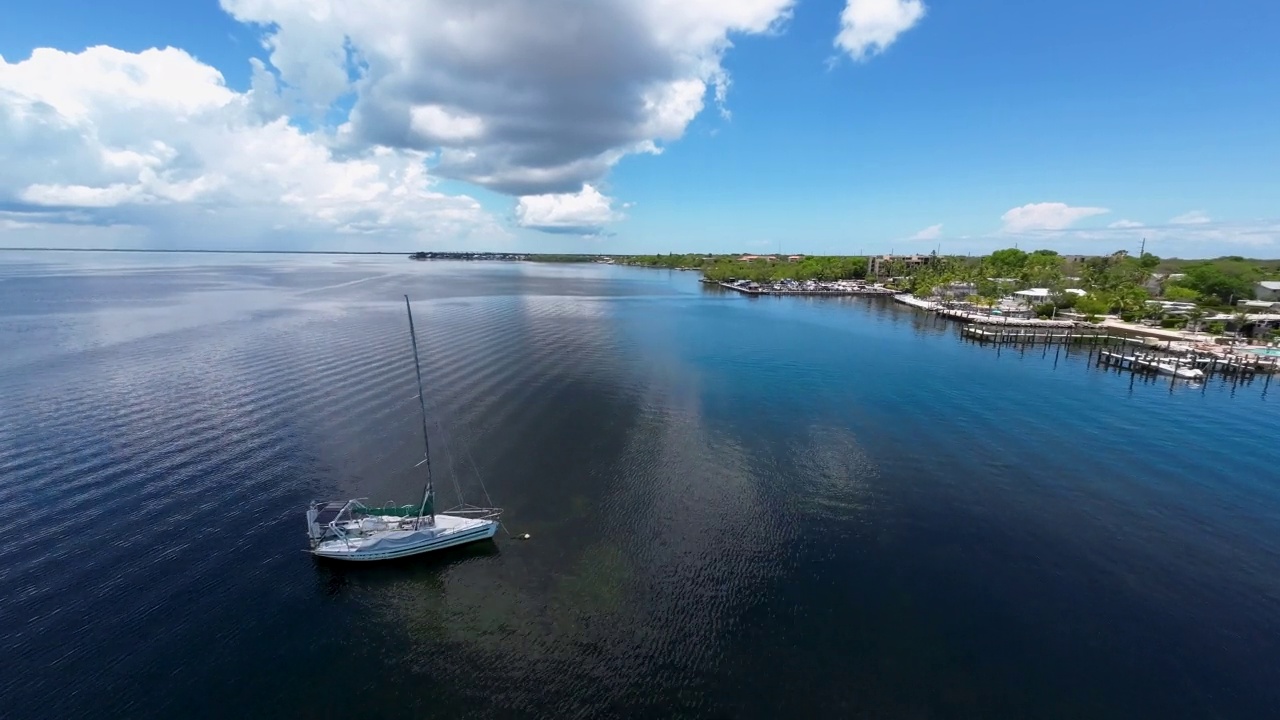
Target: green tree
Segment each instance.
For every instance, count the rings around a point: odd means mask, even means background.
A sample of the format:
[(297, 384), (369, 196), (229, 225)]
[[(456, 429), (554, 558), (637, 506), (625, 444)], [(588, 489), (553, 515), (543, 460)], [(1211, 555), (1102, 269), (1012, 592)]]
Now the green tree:
[(1064, 264), (1061, 258), (1055, 254), (1048, 254), (1044, 251), (1036, 251), (1028, 256), (1018, 272), (1017, 277), (1026, 287), (1043, 287), (1051, 289), (1060, 289), (1065, 286)]
[(1126, 285), (1118, 290), (1113, 297), (1113, 307), (1119, 310), (1123, 315), (1132, 316), (1144, 314), (1150, 299), (1149, 294), (1142, 288), (1135, 285)]
[(1190, 288), (1177, 285), (1170, 285), (1165, 288), (1163, 296), (1166, 300), (1177, 302), (1195, 302), (1199, 299), (1200, 295), (1196, 290)]
[(1079, 300), (1080, 296), (1074, 293), (1060, 292), (1056, 292), (1051, 296), (1054, 304), (1057, 309), (1069, 309), (1074, 307)]
[(1009, 248), (993, 252), (986, 260), (994, 277), (1018, 277), (1028, 260), (1028, 254), (1016, 248)]
[(1189, 288), (1221, 304), (1231, 304), (1235, 299), (1253, 299), (1253, 283), (1257, 272), (1251, 272), (1238, 263), (1226, 264), (1216, 261), (1210, 261), (1185, 268), (1185, 276), (1177, 281), (1177, 285)]
[(1079, 312), (1085, 315), (1086, 319), (1092, 322), (1096, 322), (1099, 316), (1110, 310), (1111, 306), (1110, 300), (1091, 294), (1078, 299), (1075, 304), (1075, 309)]
[(994, 309), (999, 302), (999, 297), (994, 295), (988, 295), (980, 294), (972, 297), (971, 300), (976, 306), (985, 307), (989, 310)]

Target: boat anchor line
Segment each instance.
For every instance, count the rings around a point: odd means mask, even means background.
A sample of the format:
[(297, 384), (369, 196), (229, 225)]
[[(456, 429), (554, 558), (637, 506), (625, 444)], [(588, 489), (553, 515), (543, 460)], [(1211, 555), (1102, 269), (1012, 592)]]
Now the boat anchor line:
[[(311, 501), (306, 513), (310, 551), (314, 557), (364, 562), (406, 557), (463, 544), (492, 538), (500, 526), (510, 537), (510, 533), (500, 521), (502, 509), (493, 507), (476, 507), (465, 504), (458, 489), (460, 507), (444, 512), (436, 512), (430, 448), (430, 439), (418, 346), (410, 302), (406, 294), (405, 301), (412, 346), (425, 455), (414, 467), (425, 467), (425, 483), (421, 503), (414, 505), (368, 507), (358, 499), (342, 501)], [(522, 539), (529, 539), (527, 532)]]

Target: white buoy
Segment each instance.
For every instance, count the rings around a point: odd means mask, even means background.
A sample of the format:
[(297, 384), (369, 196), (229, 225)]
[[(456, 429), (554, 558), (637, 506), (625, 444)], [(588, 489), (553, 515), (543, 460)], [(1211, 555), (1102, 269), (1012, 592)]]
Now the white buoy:
[(521, 536), (521, 539), (527, 540), (531, 537), (529, 533), (526, 533)]

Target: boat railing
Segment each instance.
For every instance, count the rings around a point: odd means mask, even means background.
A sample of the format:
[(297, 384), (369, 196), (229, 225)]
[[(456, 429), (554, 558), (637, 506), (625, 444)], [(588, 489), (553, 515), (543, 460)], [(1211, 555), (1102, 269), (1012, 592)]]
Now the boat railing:
[(480, 519), (498, 519), (504, 510), (500, 508), (486, 508), (468, 505), (463, 505), (444, 511), (444, 514), (472, 517)]

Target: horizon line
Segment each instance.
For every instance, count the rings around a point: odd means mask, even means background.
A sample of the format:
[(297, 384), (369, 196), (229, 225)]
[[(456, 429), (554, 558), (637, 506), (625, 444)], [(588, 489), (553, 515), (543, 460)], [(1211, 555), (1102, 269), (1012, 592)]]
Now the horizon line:
[[(145, 253), (230, 254), (285, 254), (308, 255), (401, 255), (410, 256), (421, 253), (490, 255), (520, 255), (529, 256), (550, 255), (595, 257), (660, 255), (697, 255), (712, 256), (755, 255), (751, 252), (715, 253), (686, 252), (682, 253), (596, 253), (451, 250), (365, 251), (335, 250), (232, 249), (178, 248), (174, 249), (152, 248), (103, 248), (81, 247), (71, 248), (24, 246), (12, 247), (0, 246), (0, 251), (57, 252)], [(1238, 257), (1248, 261), (1275, 262), (1280, 258), (1253, 257), (1238, 255), (1219, 255), (1210, 257), (1195, 257), (1163, 256), (1160, 260), (1214, 260)], [(916, 252), (908, 254), (880, 253), (853, 255), (826, 255), (807, 253), (793, 253), (798, 256), (813, 257), (905, 257), (925, 255), (925, 253)], [(1062, 256), (1104, 257), (1108, 254), (1092, 255), (1078, 253), (1057, 253)], [(974, 257), (973, 253), (939, 254), (938, 257)], [(782, 253), (765, 253), (758, 256), (777, 255)], [(982, 258), (992, 253), (976, 255)]]

